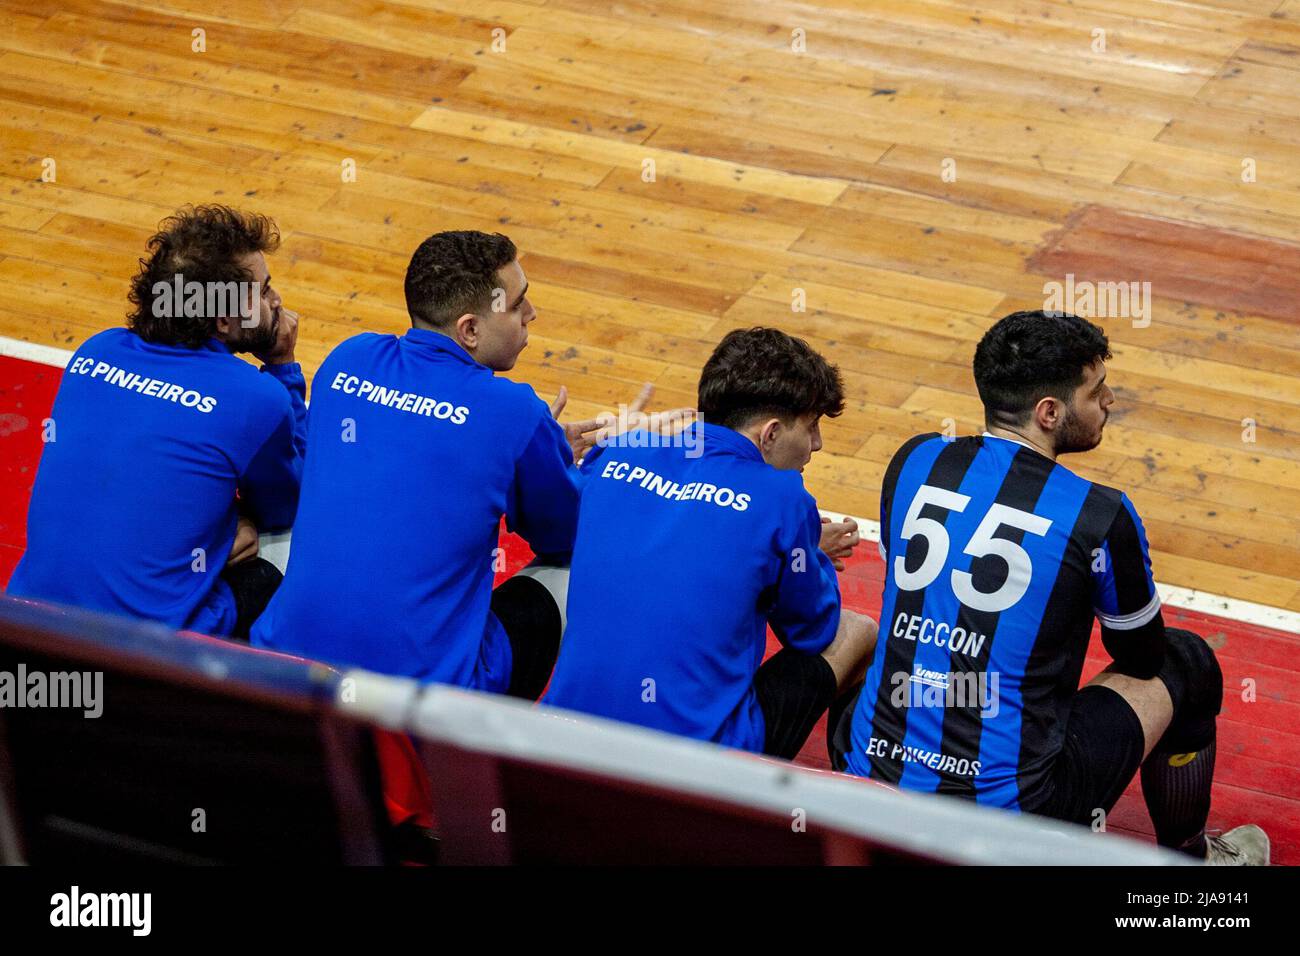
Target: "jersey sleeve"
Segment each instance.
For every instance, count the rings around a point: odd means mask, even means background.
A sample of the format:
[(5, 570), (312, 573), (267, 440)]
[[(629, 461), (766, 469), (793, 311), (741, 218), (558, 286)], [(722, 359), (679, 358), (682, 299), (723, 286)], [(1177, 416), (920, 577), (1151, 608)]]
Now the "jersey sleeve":
[(261, 368), (261, 372), (269, 375), (281, 383), (289, 394), (293, 421), (293, 444), (299, 456), (305, 456), (307, 440), (306, 382), (300, 363), (285, 363), (287, 364), (265, 365)]
[(538, 424), (516, 464), (514, 481), (508, 497), (506, 516), (507, 529), (519, 533), (529, 544), (535, 554), (567, 558), (571, 553), (576, 533), (580, 488), (571, 448), (561, 427), (547, 411), (539, 417)]
[(578, 478), (580, 484), (585, 484), (593, 475), (597, 466), (603, 459), (606, 446), (602, 444), (596, 444), (587, 450), (581, 461), (577, 464)]
[(277, 405), (269, 435), (254, 454), (240, 476), (238, 484), (242, 504), (260, 531), (278, 531), (291, 527), (296, 513), (306, 448), (305, 380), (298, 363), (269, 366), (262, 369), (281, 383), (288, 394), (288, 401)]
[(1142, 679), (1154, 678), (1163, 662), (1165, 638), (1161, 604), (1152, 573), (1148, 543), (1141, 520), (1127, 496), (1122, 495), (1119, 507), (1100, 549), (1092, 555), (1093, 602), (1096, 615), (1101, 625), (1103, 644), (1120, 671)]
[(811, 654), (820, 653), (833, 641), (838, 628), (841, 604), (838, 582), (832, 561), (820, 548), (821, 522), (815, 503), (805, 494), (808, 506), (782, 537), (791, 544), (782, 554), (782, 568), (778, 579), (774, 604), (768, 615), (768, 623), (783, 645)]

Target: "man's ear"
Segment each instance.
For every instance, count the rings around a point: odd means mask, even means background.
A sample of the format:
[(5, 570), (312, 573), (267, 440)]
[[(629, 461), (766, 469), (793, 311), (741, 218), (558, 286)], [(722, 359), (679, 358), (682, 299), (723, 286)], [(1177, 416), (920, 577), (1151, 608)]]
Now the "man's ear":
[(216, 316), (214, 323), (214, 337), (224, 340), (228, 338), (233, 328), (233, 323), (231, 318), (226, 316)]
[(782, 426), (779, 418), (773, 418), (764, 422), (759, 431), (759, 444), (760, 450), (765, 451), (769, 450), (774, 445)]
[(1034, 421), (1042, 432), (1053, 432), (1065, 416), (1065, 407), (1059, 398), (1052, 396), (1044, 396), (1036, 405), (1034, 411)]
[(477, 347), (479, 335), (479, 317), (473, 313), (467, 313), (459, 317), (455, 323), (456, 339), (466, 350), (472, 350)]

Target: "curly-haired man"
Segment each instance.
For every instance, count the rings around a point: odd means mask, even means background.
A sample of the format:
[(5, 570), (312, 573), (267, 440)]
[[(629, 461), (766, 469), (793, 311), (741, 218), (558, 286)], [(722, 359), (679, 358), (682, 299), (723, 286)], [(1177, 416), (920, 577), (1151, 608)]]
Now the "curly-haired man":
[[(55, 401), (29, 509), (26, 552), (8, 586), (10, 594), (163, 622), (169, 626), (243, 638), (280, 581), (279, 571), (257, 556), (257, 530), (283, 529), (293, 523), (305, 449), (305, 381), (294, 356), (298, 315), (284, 308), (272, 285), (264, 255), (278, 248), (279, 234), (271, 219), (221, 206), (186, 207), (160, 224), (132, 282), (128, 327), (109, 329), (89, 338), (70, 359)], [(235, 355), (249, 352), (263, 363), (260, 371)]]

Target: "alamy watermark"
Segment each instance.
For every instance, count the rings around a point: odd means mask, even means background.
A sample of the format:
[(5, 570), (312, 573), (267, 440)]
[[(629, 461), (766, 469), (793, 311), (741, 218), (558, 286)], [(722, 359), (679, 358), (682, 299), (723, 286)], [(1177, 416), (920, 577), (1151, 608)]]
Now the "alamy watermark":
[(131, 928), (133, 936), (148, 936), (151, 931), (152, 894), (148, 892), (97, 893), (81, 891), (80, 886), (72, 885), (68, 893), (56, 893), (51, 896), (50, 926), (71, 928), (86, 927), (94, 928), (109, 927)]
[(239, 281), (218, 282), (214, 281), (201, 282), (194, 280), (186, 281), (183, 275), (177, 273), (171, 282), (161, 281), (155, 282), (151, 290), (153, 316), (161, 318), (184, 317), (228, 317), (239, 316), (242, 328), (250, 328), (259, 325), (261, 313), (261, 285), (255, 282)]
[(946, 708), (977, 709), (982, 719), (995, 718), (1000, 711), (999, 696), (1000, 677), (997, 671), (975, 671), (957, 672), (933, 670), (916, 663), (911, 673), (900, 671), (891, 675), (890, 704), (896, 708)]
[(603, 448), (683, 448), (685, 459), (698, 459), (703, 453), (704, 432), (702, 418), (695, 416), (694, 421), (684, 427), (678, 427), (662, 424), (659, 415), (634, 410), (625, 404), (620, 404), (617, 415), (606, 411), (595, 418), (601, 430), (594, 444)]
[(1147, 328), (1151, 323), (1151, 285), (1150, 281), (1108, 282), (1076, 281), (1073, 273), (1067, 273), (1064, 283), (1054, 280), (1043, 283), (1044, 311), (1051, 313), (1069, 313), (1085, 318), (1129, 318), (1134, 328)]
[(82, 709), (86, 718), (95, 719), (103, 714), (103, 671), (69, 672), (48, 672), (37, 670), (28, 670), (25, 664), (19, 663), (16, 672), (0, 670), (0, 709), (39, 708), (59, 708)]

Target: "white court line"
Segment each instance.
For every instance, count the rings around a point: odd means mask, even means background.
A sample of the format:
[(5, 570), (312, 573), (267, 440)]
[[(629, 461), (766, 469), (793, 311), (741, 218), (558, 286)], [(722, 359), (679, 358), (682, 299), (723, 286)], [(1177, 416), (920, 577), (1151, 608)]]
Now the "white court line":
[[(1172, 607), (1201, 612), (1300, 635), (1300, 613), (1253, 602), (1236, 599), (1207, 592), (1156, 582), (1163, 603)], [(73, 353), (65, 349), (17, 340), (0, 335), (0, 355), (61, 368), (65, 368)], [(864, 539), (879, 542), (879, 522), (855, 516), (849, 516), (857, 523)], [(834, 512), (823, 509), (822, 514), (833, 519), (844, 517), (843, 512)]]
[(51, 346), (33, 343), (0, 336), (0, 356), (5, 356), (65, 369), (74, 352)]

